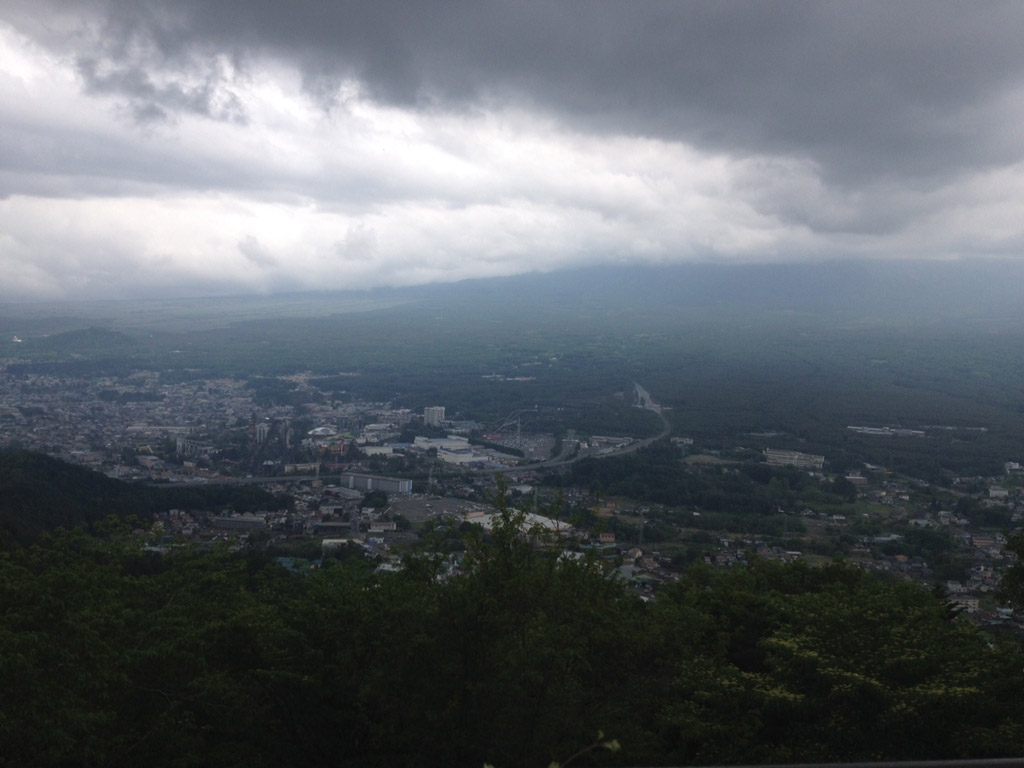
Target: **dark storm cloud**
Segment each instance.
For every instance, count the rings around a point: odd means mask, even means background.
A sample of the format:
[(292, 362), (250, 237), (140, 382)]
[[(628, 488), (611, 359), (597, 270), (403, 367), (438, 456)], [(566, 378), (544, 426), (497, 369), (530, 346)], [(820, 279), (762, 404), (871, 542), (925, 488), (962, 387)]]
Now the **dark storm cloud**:
[(1024, 232), (1017, 201), (1024, 195), (1024, 44), (1024, 4), (996, 2), (609, 2), (605, 0), (497, 0), (423, 2), (292, 0), (0, 0), (0, 296), (127, 295), (166, 286), (236, 286), (238, 290), (402, 284), (505, 274), (608, 261), (810, 261), (820, 258), (965, 258), (1020, 255)]
[[(160, 3), (114, 0), (93, 5), (97, 35), (80, 68), (91, 88), (123, 91), (144, 115), (183, 109), (239, 119), (241, 112), (212, 98), (222, 83), (211, 63), (213, 53), (227, 56), (241, 71), (252, 53), (270, 54), (300, 65), (307, 91), (329, 102), (342, 78), (358, 78), (374, 99), (409, 107), (463, 110), (491, 102), (515, 102), (568, 119), (583, 129), (680, 139), (714, 150), (795, 154), (816, 161), (831, 184), (895, 175), (930, 182), (974, 168), (1020, 161), (1022, 154), (1016, 132), (1024, 59), (1019, 33), (1024, 27), (1024, 5), (1016, 3), (886, 2), (831, 3), (665, 2), (528, 2), (340, 3), (231, 0)], [(150, 79), (155, 67), (171, 79), (160, 87)], [(183, 85), (185, 75), (200, 78), (200, 85)]]

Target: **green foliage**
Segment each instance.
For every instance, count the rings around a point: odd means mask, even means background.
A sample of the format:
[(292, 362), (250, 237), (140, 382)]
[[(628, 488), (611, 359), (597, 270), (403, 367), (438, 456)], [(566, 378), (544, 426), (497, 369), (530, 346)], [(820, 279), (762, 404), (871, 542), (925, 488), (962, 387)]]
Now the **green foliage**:
[(988, 649), (982, 636), (965, 623), (950, 620), (944, 606), (923, 590), (908, 584), (879, 581), (846, 566), (834, 565), (823, 569), (756, 563), (748, 570), (715, 573), (694, 571), (661, 597), (655, 607), (687, 633), (694, 655), (674, 661), (671, 703), (660, 718), (667, 738), (677, 744), (673, 757), (681, 763), (784, 762), (946, 758), (991, 754), (995, 732), (1018, 716), (1018, 705), (1008, 699), (995, 700), (989, 697), (1009, 656), (1019, 655), (1019, 647)]
[(1017, 610), (1024, 610), (1024, 533), (1018, 532), (1007, 538), (1006, 551), (1015, 556), (1017, 561), (1003, 574), (999, 587), (999, 595), (1000, 599), (1010, 604)]
[(388, 497), (387, 493), (381, 490), (373, 490), (365, 493), (361, 503), (363, 507), (371, 507), (376, 509), (385, 508), (388, 504)]
[(401, 573), (378, 573), (358, 557), (319, 570), (292, 573), (266, 556), (181, 550), (166, 556), (144, 551), (130, 536), (104, 542), (80, 532), (65, 532), (0, 557), (0, 738), (7, 764), (327, 766), (350, 765), (545, 765), (573, 754), (602, 727), (614, 727), (621, 750), (601, 761), (624, 765), (788, 762), (1007, 756), (1024, 749), (1020, 697), (1024, 665), (1019, 644), (992, 644), (929, 592), (837, 564), (821, 568), (760, 562), (724, 572), (695, 565), (646, 605), (591, 559), (567, 559), (521, 534), (524, 517), (499, 501), (499, 520), (490, 538), (473, 529), (454, 573), (450, 556), (425, 553), (411, 557)]
[(213, 485), (170, 488), (126, 483), (39, 453), (17, 450), (0, 450), (0, 546), (29, 543), (43, 533), (59, 527), (69, 528), (82, 527), (95, 533), (100, 532), (98, 527), (111, 516), (123, 520), (151, 520), (154, 513), (174, 508), (213, 511), (229, 507), (239, 512), (276, 509), (287, 506), (289, 499), (278, 499), (258, 487)]
[(56, 527), (94, 526), (111, 515), (122, 518), (134, 516), (148, 517), (156, 508), (154, 491), (145, 487), (128, 485), (87, 469), (77, 467), (41, 454), (24, 451), (0, 451), (0, 533), (9, 543), (26, 541)]
[(830, 490), (834, 495), (838, 496), (849, 503), (855, 502), (857, 498), (857, 490), (853, 483), (840, 475), (832, 482)]
[[(842, 504), (847, 501), (846, 495), (837, 495), (832, 488), (819, 488), (815, 480), (805, 472), (791, 468), (773, 468), (761, 463), (746, 463), (730, 469), (691, 467), (684, 464), (679, 450), (667, 440), (660, 440), (645, 448), (624, 456), (583, 460), (572, 465), (566, 481), (604, 496), (616, 496), (668, 505), (692, 508), (739, 517), (772, 515), (781, 508), (790, 510), (814, 496), (816, 503)], [(772, 530), (783, 527), (781, 523), (768, 525)], [(706, 520), (694, 523), (705, 527), (710, 523)], [(763, 530), (755, 525), (750, 531)], [(744, 530), (743, 524), (738, 528), (728, 530)]]

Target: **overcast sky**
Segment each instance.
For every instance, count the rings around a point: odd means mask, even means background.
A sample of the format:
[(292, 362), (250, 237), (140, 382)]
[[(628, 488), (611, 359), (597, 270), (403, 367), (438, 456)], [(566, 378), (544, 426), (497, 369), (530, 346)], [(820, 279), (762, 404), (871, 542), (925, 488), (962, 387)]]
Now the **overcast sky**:
[(172, 296), (404, 285), (602, 263), (701, 261), (753, 263), (849, 258), (971, 259), (1024, 256), (1024, 2), (606, 2), (598, 0), (419, 2), (292, 0), (0, 0), (0, 300)]

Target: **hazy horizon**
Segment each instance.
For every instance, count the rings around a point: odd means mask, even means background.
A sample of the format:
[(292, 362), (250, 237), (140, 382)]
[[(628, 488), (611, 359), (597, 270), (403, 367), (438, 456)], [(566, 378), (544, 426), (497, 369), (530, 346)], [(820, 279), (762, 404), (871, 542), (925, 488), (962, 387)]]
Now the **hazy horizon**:
[(12, 335), (30, 338), (89, 328), (115, 330), (133, 335), (170, 331), (214, 329), (251, 321), (325, 318), (352, 314), (385, 313), (390, 322), (415, 326), (436, 315), (463, 320), (468, 330), (485, 318), (490, 323), (531, 323), (538, 327), (585, 322), (602, 327), (613, 317), (632, 326), (656, 329), (666, 324), (717, 322), (733, 326), (744, 320), (794, 332), (803, 324), (837, 327), (907, 328), (924, 326), (938, 332), (1016, 331), (1024, 320), (1024, 263), (988, 260), (978, 263), (853, 261), (810, 264), (724, 265), (703, 264), (596, 266), (396, 288), (382, 287), (359, 290), (317, 290), (259, 294), (139, 297), (96, 300), (0, 302), (0, 352), (16, 356), (25, 349), (12, 340)]

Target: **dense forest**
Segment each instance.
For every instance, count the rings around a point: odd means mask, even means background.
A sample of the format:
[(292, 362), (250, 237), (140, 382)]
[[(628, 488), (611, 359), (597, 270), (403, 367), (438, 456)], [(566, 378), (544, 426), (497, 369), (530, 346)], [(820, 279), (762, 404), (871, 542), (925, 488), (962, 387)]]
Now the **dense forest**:
[(729, 571), (697, 565), (647, 603), (589, 559), (567, 559), (518, 535), (520, 518), (499, 500), (502, 521), (488, 539), (471, 529), (458, 563), (430, 548), (408, 556), (401, 572), (380, 573), (358, 556), (295, 572), (259, 552), (146, 551), (128, 529), (111, 524), (104, 540), (81, 532), (60, 532), (0, 557), (0, 740), (7, 765), (426, 766), (476, 765), (539, 766), (568, 757), (603, 733), (622, 745), (618, 753), (594, 750), (579, 764), (666, 765), (1017, 756), (1024, 747), (1024, 658), (1019, 640), (988, 637), (963, 620), (938, 597), (912, 584), (876, 578), (839, 562), (821, 568), (756, 561)]
[(236, 512), (277, 509), (288, 502), (254, 486), (201, 485), (165, 487), (123, 482), (86, 468), (70, 464), (43, 454), (20, 450), (0, 450), (0, 548), (29, 543), (45, 532), (58, 527), (71, 528), (81, 527), (92, 533), (101, 533), (109, 528), (111, 519), (148, 524), (155, 513), (175, 508), (214, 511), (229, 507)]
[(791, 506), (801, 498), (806, 505), (813, 492), (814, 503), (821, 505), (836, 505), (856, 499), (856, 490), (842, 477), (823, 484), (806, 472), (790, 467), (771, 467), (757, 460), (757, 454), (749, 454), (746, 462), (735, 461), (727, 469), (719, 466), (684, 468), (681, 449), (663, 439), (633, 453), (621, 456), (584, 459), (572, 465), (564, 478), (556, 481), (588, 489), (592, 494), (623, 497), (673, 506), (698, 508), (710, 512), (725, 511), (738, 514), (766, 515)]

